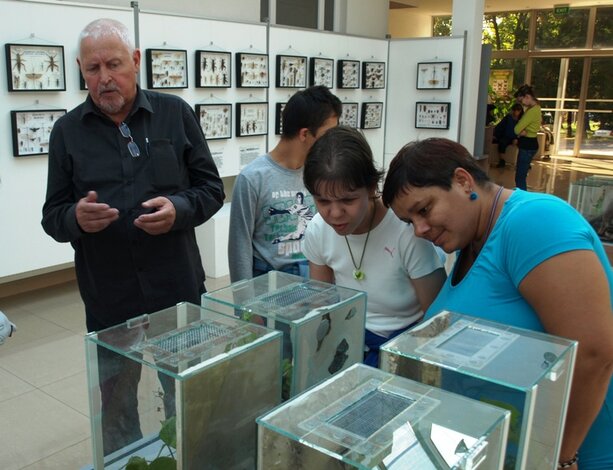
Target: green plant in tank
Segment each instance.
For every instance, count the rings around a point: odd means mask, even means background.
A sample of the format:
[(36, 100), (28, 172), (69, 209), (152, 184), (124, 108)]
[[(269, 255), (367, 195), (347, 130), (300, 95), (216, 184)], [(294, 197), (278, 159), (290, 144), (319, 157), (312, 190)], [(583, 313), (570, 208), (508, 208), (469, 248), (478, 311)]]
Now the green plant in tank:
[(292, 379), (293, 368), (292, 359), (286, 358), (282, 360), (282, 396), (283, 400), (289, 399), (290, 395)]
[[(132, 456), (124, 468), (127, 470), (176, 470), (177, 464), (174, 454), (176, 447), (176, 417), (173, 417), (161, 422), (162, 426), (159, 435), (160, 440), (165, 444), (160, 449), (157, 455), (153, 460), (149, 461), (142, 457), (138, 456)], [(164, 451), (171, 455), (167, 456), (161, 456)]]

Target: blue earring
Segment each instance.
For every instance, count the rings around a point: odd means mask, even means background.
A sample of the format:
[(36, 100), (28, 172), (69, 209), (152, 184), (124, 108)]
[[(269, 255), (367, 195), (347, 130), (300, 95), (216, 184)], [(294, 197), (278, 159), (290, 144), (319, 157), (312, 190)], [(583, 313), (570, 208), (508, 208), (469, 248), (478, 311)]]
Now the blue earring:
[(478, 199), (478, 194), (476, 192), (472, 191), (470, 194), (469, 198), (472, 202), (473, 201), (477, 199)]

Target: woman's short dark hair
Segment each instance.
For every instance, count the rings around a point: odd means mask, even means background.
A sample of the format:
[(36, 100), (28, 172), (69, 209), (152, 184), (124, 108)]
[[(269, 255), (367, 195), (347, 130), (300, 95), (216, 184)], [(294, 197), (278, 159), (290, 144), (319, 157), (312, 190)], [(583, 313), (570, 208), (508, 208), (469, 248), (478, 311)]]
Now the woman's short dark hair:
[(327, 87), (323, 86), (313, 86), (304, 90), (298, 91), (289, 99), (284, 108), (282, 114), (282, 137), (287, 138), (294, 138), (302, 128), (307, 128), (312, 134), (316, 134), (317, 130), (322, 126), (327, 119), (333, 116), (339, 117), (342, 113), (342, 104), (338, 97), (331, 93)]
[(389, 206), (398, 195), (409, 187), (422, 187), (435, 186), (450, 190), (456, 168), (462, 168), (469, 172), (475, 180), (476, 184), (481, 186), (489, 181), (488, 176), (477, 164), (466, 148), (460, 144), (451, 140), (443, 138), (429, 138), (420, 141), (416, 141), (406, 144), (391, 161), (384, 184), (382, 197), (384, 205)]
[(331, 183), (335, 191), (341, 192), (345, 190), (352, 191), (362, 188), (376, 188), (383, 177), (384, 172), (376, 167), (374, 161), (371, 149), (364, 136), (358, 130), (345, 126), (339, 126), (330, 129), (316, 141), (310, 150), (305, 163), (303, 177), (305, 186), (312, 195), (319, 195), (322, 184)]

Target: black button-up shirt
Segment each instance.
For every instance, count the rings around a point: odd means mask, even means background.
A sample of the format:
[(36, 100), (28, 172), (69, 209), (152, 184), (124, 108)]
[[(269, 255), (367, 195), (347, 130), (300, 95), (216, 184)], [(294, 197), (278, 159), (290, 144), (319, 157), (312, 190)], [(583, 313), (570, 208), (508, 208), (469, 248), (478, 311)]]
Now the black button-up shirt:
[[(175, 96), (139, 89), (133, 108), (125, 121), (140, 151), (140, 157), (133, 158), (127, 148), (128, 139), (123, 137), (117, 126), (97, 108), (89, 96), (86, 101), (58, 120), (51, 134), (49, 150), (48, 184), (42, 222), (44, 230), (59, 242), (70, 242), (75, 250), (75, 263), (80, 292), (85, 304), (89, 330), (113, 325), (143, 313), (150, 313), (183, 301), (199, 303), (205, 278), (193, 228), (203, 223), (218, 211), (224, 200), (223, 185), (194, 112), (183, 100)], [(76, 222), (76, 203), (91, 190), (98, 192), (98, 201), (120, 210), (118, 219), (99, 233), (84, 233)], [(145, 211), (141, 203), (156, 196), (164, 196), (171, 200), (176, 210), (176, 219), (170, 233), (152, 236), (133, 225), (134, 219)]]

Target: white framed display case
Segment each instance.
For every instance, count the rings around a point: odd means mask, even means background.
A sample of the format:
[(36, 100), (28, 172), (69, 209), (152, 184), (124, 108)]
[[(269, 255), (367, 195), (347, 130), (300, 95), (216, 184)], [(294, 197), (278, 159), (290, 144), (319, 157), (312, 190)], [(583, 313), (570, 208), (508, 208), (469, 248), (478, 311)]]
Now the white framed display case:
[(500, 408), (463, 397), (361, 364), (356, 364), (258, 418), (258, 470), (313, 469), (346, 469), (431, 470), (435, 469), (500, 470), (504, 459), (504, 449), (511, 413)]
[(577, 342), (543, 333), (527, 330), (451, 312), (444, 311), (381, 346), (380, 364), (383, 370), (436, 386), (449, 391), (502, 407), (511, 411), (511, 427), (507, 445), (505, 469), (528, 469), (555, 468), (558, 460), (577, 347)]
[[(201, 469), (204, 461), (211, 468), (251, 468), (255, 466), (256, 417), (280, 403), (281, 333), (261, 326), (239, 320), (193, 304), (181, 303), (175, 306), (155, 313), (134, 318), (122, 324), (86, 335), (85, 342), (91, 418), (94, 470), (125, 469), (127, 464), (147, 463), (152, 468)], [(138, 402), (135, 394), (126, 393), (127, 384), (138, 382)]]
[(283, 332), (284, 336), (283, 365), (283, 397), (288, 398), (348, 367), (363, 360), (364, 335), (366, 308), (366, 295), (362, 292), (277, 271), (273, 271), (255, 278), (236, 282), (227, 287), (206, 293), (202, 297), (202, 305), (220, 312), (263, 324)]

